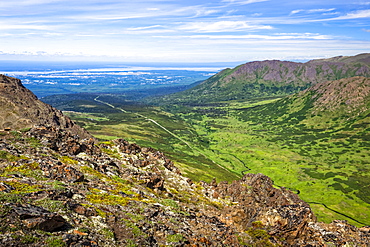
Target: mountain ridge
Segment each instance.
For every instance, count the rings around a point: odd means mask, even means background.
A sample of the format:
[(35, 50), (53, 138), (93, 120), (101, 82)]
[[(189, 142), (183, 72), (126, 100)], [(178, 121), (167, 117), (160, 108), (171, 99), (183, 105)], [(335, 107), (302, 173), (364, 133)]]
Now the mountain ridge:
[(63, 115), (62, 112), (39, 100), (31, 91), (24, 87), (20, 80), (2, 75), (0, 75), (0, 102), (2, 106), (0, 109), (0, 129), (12, 129), (16, 130), (34, 127), (35, 125), (52, 126), (70, 131), (73, 135), (77, 135), (81, 138), (93, 138), (88, 132), (77, 125), (69, 118)]
[(287, 61), (271, 60), (249, 62), (238, 66), (232, 69), (225, 69), (212, 77), (204, 81), (198, 85), (186, 91), (163, 97), (157, 100), (160, 103), (172, 102), (183, 103), (196, 103), (194, 102), (208, 103), (220, 101), (237, 100), (251, 100), (261, 98), (276, 97), (280, 97), (295, 93), (305, 89), (322, 81), (335, 80), (357, 76), (370, 77), (370, 54), (366, 53), (350, 57), (338, 57), (327, 59), (312, 60), (305, 63), (300, 63)]

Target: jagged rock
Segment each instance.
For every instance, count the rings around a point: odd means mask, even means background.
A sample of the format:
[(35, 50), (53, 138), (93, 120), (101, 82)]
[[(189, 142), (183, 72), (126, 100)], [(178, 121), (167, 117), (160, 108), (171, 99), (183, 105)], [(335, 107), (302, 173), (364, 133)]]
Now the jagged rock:
[(116, 146), (117, 145), (121, 152), (129, 154), (136, 154), (141, 152), (141, 147), (136, 144), (135, 143), (131, 144), (127, 141), (123, 139), (119, 139), (115, 140), (115, 142)]
[(152, 189), (157, 189), (161, 191), (165, 190), (164, 187), (164, 182), (163, 178), (159, 176), (156, 174), (154, 174), (154, 175), (150, 177), (148, 183), (147, 181), (146, 186)]
[(96, 216), (97, 214), (95, 210), (94, 209), (85, 207), (78, 203), (77, 204), (69, 202), (68, 204), (71, 210), (72, 210), (78, 214), (83, 215), (88, 217), (91, 216)]
[(0, 182), (0, 191), (7, 193), (12, 192), (10, 191), (14, 190), (16, 189), (12, 186), (2, 182)]
[(65, 219), (61, 216), (50, 212), (41, 207), (36, 206), (28, 204), (27, 205), (13, 204), (8, 205), (13, 209), (17, 216), (23, 221), (24, 225), (28, 228), (41, 230), (51, 232), (66, 225)]
[(73, 167), (70, 165), (63, 164), (59, 162), (55, 164), (48, 164), (42, 165), (42, 169), (44, 173), (45, 176), (52, 179), (69, 182), (82, 182), (84, 179), (84, 174), (77, 170)]
[(96, 154), (100, 151), (95, 145), (95, 139), (91, 138), (80, 140), (80, 137), (78, 135), (74, 135), (68, 131), (63, 131), (62, 129), (51, 126), (46, 127), (44, 126), (37, 126), (29, 130), (28, 135), (40, 139), (42, 143), (46, 145), (53, 150), (60, 152), (63, 154), (67, 154), (76, 155), (80, 153), (86, 153), (90, 154), (94, 153)]
[(26, 89), (18, 79), (2, 75), (0, 75), (0, 105), (2, 106), (0, 109), (0, 129), (9, 129), (18, 130), (24, 128), (31, 128), (36, 125), (51, 126), (67, 130), (74, 135), (78, 135), (80, 139), (89, 138), (93, 138), (88, 132), (77, 125), (69, 118), (63, 115), (62, 112), (40, 101), (30, 90)]
[(61, 238), (63, 238), (63, 242), (68, 246), (81, 247), (97, 247), (99, 246), (95, 241), (89, 240), (84, 239), (82, 236), (74, 234), (66, 234)]

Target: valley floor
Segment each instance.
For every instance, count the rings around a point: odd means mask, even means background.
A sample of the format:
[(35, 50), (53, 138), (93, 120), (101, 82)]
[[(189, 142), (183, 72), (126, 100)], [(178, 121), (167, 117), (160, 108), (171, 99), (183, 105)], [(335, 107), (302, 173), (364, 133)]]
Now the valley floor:
[[(299, 194), (300, 198), (309, 203), (320, 221), (329, 222), (335, 219), (344, 219), (357, 226), (370, 225), (370, 203), (368, 183), (370, 168), (367, 158), (370, 154), (369, 143), (366, 132), (362, 133), (356, 124), (341, 128), (307, 128), (293, 121), (275, 117), (267, 118), (262, 106), (276, 101), (270, 100), (256, 103), (240, 102), (222, 103), (209, 105), (187, 106), (174, 105), (161, 108), (135, 104), (122, 104), (115, 95), (92, 95), (90, 98), (67, 105), (58, 105), (62, 110), (71, 111), (67, 114), (101, 140), (123, 138), (140, 145), (152, 147), (163, 152), (177, 164), (185, 175), (196, 181), (203, 180), (209, 182), (213, 179), (231, 181), (239, 178), (246, 173), (262, 173), (272, 178), (275, 186), (287, 188)], [(367, 124), (364, 119), (361, 124)]]

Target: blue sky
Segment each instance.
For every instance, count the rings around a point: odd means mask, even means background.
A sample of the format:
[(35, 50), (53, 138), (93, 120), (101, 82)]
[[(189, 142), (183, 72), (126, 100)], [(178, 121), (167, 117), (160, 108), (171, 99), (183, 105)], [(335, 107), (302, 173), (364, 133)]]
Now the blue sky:
[(370, 52), (370, 0), (319, 0), (307, 1), (285, 0), (221, 0), (215, 1), (193, 0), (79, 0), (12, 0), (0, 2), (0, 60), (15, 59), (40, 60), (77, 60), (139, 62), (176, 62), (197, 63), (249, 61), (270, 59), (293, 60), (304, 60), (342, 55), (353, 55)]

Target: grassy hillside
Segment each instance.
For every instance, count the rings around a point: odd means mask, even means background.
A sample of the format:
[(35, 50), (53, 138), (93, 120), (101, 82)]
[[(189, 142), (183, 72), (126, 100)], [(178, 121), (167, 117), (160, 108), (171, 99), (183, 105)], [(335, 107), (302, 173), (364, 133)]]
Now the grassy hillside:
[(231, 101), (221, 104), (202, 104), (182, 107), (170, 105), (166, 105), (166, 110), (175, 113), (195, 129), (198, 135), (209, 140), (209, 146), (206, 155), (211, 159), (218, 159), (222, 165), (241, 174), (246, 172), (257, 173), (261, 172), (273, 178), (276, 185), (286, 187), (298, 192), (301, 198), (310, 203), (321, 220), (329, 221), (336, 218), (346, 219), (355, 224), (369, 224), (368, 219), (370, 215), (369, 198), (370, 193), (368, 180), (370, 176), (370, 164), (368, 160), (370, 153), (370, 140), (369, 131), (370, 125), (369, 94), (370, 80), (363, 77), (356, 77), (329, 82), (320, 83), (300, 93), (278, 100), (265, 101), (256, 103), (244, 101)]
[[(236, 171), (226, 169), (204, 154), (204, 150), (208, 150), (208, 141), (206, 137), (200, 137), (196, 132), (193, 127), (180, 118), (171, 113), (164, 111), (157, 107), (153, 107), (129, 101), (125, 101), (125, 96), (113, 95), (103, 95), (85, 94), (74, 99), (75, 95), (71, 95), (63, 100), (63, 95), (58, 96), (58, 100), (53, 105), (63, 110), (65, 114), (69, 116), (96, 137), (102, 140), (110, 140), (118, 138), (123, 138), (131, 142), (134, 142), (144, 147), (150, 147), (163, 152), (177, 164), (185, 175), (196, 181), (204, 180), (210, 182), (213, 178), (230, 181), (240, 178), (240, 174)], [(108, 105), (101, 102), (109, 102)]]

